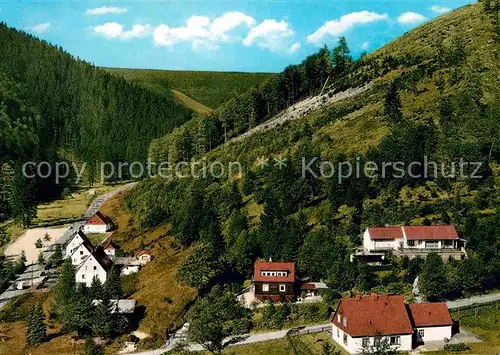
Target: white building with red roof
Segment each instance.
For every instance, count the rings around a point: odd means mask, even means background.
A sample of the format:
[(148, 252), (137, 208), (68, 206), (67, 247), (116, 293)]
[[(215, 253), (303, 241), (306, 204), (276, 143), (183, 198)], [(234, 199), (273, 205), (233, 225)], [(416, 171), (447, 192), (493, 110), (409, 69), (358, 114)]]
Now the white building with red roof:
[(450, 258), (457, 259), (462, 259), (467, 256), (465, 249), (466, 241), (458, 237), (455, 227), (452, 225), (435, 225), (433, 226), (401, 226), (371, 227), (366, 229), (363, 235), (363, 247), (350, 257), (352, 259), (356, 257), (369, 261), (376, 262), (384, 258), (385, 253), (390, 251), (397, 256), (407, 256), (412, 259), (419, 256), (424, 257), (431, 252), (439, 253), (446, 260)]
[(386, 341), (394, 350), (403, 351), (410, 351), (418, 345), (430, 341), (440, 341), (451, 339), (453, 323), (446, 304), (442, 303), (406, 305), (403, 296), (393, 295), (379, 295), (374, 293), (369, 296), (360, 296), (359, 294), (352, 298), (342, 298), (336, 310), (331, 319), (332, 327), (332, 338), (345, 350), (351, 354), (357, 354), (374, 346), (376, 341)]
[(100, 212), (98, 211), (86, 222), (83, 228), (85, 233), (89, 234), (94, 233), (105, 233), (113, 229), (113, 223), (109, 217), (105, 216)]

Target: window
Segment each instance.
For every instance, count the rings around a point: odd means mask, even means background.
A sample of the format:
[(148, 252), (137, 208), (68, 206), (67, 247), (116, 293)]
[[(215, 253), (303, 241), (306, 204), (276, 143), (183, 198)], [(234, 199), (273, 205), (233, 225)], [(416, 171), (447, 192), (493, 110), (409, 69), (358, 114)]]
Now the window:
[(390, 345), (399, 345), (401, 344), (401, 340), (400, 336), (391, 336), (390, 339)]
[(279, 287), (279, 291), (281, 292), (285, 292), (286, 290), (286, 285), (282, 284), (280, 284)]
[(363, 338), (362, 341), (362, 347), (365, 348), (369, 347), (370, 345), (370, 338)]
[(83, 255), (83, 251), (80, 251), (80, 255)]
[(408, 247), (414, 247), (415, 245), (415, 241), (413, 240), (408, 240), (407, 243)]
[(419, 329), (418, 332), (418, 338), (423, 339), (424, 337), (424, 333), (425, 335), (424, 329)]
[(345, 315), (343, 318), (343, 326), (346, 327), (347, 327), (347, 318)]
[(432, 249), (439, 248), (439, 242), (437, 241), (434, 241), (430, 242), (425, 242), (425, 248), (430, 248)]
[(344, 333), (343, 338), (343, 342), (346, 346), (348, 343), (348, 341), (347, 334)]
[(340, 338), (340, 331), (337, 327), (337, 338)]
[(264, 292), (268, 292), (269, 290), (269, 286), (268, 284), (264, 284), (262, 285), (262, 289)]
[(94, 265), (93, 270), (97, 270), (97, 267), (95, 266)]
[(341, 323), (341, 316), (339, 313), (337, 317), (337, 322), (340, 323)]
[(85, 279), (85, 274), (82, 274), (82, 279)]
[(88, 270), (88, 266), (85, 266), (85, 270), (87, 271)]

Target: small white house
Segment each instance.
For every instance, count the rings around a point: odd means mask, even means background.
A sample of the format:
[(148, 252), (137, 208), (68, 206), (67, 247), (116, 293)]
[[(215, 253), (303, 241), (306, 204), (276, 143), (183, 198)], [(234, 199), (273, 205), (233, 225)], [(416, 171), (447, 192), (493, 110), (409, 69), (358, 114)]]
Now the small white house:
[(142, 250), (138, 252), (137, 252), (135, 256), (139, 264), (144, 265), (150, 262), (153, 258), (153, 257), (150, 251), (146, 250)]
[(103, 285), (107, 278), (107, 273), (110, 268), (111, 264), (110, 260), (104, 252), (102, 247), (97, 247), (76, 269), (76, 283), (84, 283), (88, 287), (90, 287), (94, 277), (98, 278)]
[(94, 250), (94, 248), (92, 244), (85, 234), (80, 230), (79, 230), (68, 243), (65, 250), (66, 252), (66, 258), (70, 258), (73, 265), (77, 266), (85, 260)]
[(108, 237), (108, 241), (107, 242), (104, 246), (104, 251), (112, 260), (116, 255), (116, 248)]
[(406, 307), (403, 296), (393, 295), (379, 295), (374, 293), (370, 296), (360, 296), (359, 294), (352, 298), (342, 298), (331, 320), (332, 324), (332, 338), (345, 350), (351, 354), (357, 354), (374, 346), (376, 341), (386, 340), (393, 349), (399, 351), (410, 351), (419, 344), (431, 341), (450, 339), (452, 334), (452, 320), (447, 307), (445, 303), (437, 303), (413, 304)]
[(88, 234), (93, 233), (105, 233), (113, 229), (113, 224), (110, 218), (105, 216), (100, 212), (98, 211), (88, 220), (84, 226), (84, 232)]
[(140, 271), (141, 267), (140, 265), (125, 265), (121, 270), (121, 274), (124, 275), (128, 275), (136, 273)]

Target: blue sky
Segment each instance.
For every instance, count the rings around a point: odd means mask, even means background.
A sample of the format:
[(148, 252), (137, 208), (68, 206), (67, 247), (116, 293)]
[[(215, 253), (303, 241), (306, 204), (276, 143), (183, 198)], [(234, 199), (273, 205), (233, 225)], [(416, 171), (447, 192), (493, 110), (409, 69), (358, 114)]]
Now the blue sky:
[(429, 0), (397, 1), (393, 0), (363, 1), (332, 0), (272, 1), (189, 1), (155, 1), (100, 2), (90, 1), (0, 2), (0, 20), (15, 28), (24, 30), (63, 48), (73, 55), (100, 66), (162, 69), (278, 72), (289, 64), (298, 63), (325, 44), (332, 48), (340, 36), (345, 36), (354, 57), (364, 50), (370, 52), (409, 30), (446, 12), (474, 1), (468, 0), (433, 1)]

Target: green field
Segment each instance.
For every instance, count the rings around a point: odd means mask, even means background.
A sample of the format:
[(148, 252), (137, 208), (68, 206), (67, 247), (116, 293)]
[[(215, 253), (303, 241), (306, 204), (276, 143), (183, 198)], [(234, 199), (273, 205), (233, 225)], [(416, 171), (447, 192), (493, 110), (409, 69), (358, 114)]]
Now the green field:
[[(235, 96), (247, 91), (252, 87), (275, 75), (268, 73), (250, 73), (228, 72), (200, 71), (181, 71), (159, 70), (115, 68), (103, 68), (112, 73), (124, 76), (128, 80), (135, 80), (151, 90), (155, 91), (162, 94), (170, 94), (171, 89), (176, 90), (203, 105), (214, 110), (223, 103)], [(184, 100), (179, 101), (186, 105)], [(196, 110), (196, 107), (191, 107), (187, 106)]]

